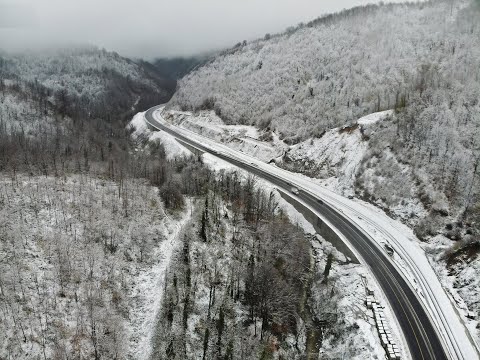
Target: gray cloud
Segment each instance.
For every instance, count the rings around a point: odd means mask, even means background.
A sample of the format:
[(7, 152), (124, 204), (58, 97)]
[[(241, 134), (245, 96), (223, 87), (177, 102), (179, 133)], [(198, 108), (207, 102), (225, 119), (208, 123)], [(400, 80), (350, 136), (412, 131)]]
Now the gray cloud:
[(266, 33), (274, 33), (301, 22), (306, 22), (323, 14), (376, 1), (372, 0), (168, 0), (11, 0), (16, 3), (0, 3), (0, 26), (0, 47), (8, 51), (63, 46), (74, 44), (92, 44), (116, 51), (125, 56), (149, 58), (163, 56), (188, 55), (230, 46), (245, 39), (249, 40), (262, 36)]

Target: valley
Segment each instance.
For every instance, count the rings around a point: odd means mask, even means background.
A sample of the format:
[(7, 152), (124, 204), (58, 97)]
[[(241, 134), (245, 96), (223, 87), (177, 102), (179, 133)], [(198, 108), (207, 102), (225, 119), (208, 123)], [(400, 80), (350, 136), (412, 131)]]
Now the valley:
[[(79, 4), (51, 5), (29, 4), (39, 19), (59, 14), (49, 25), (4, 26), (4, 5), (0, 3), (0, 39), (17, 39), (19, 49), (0, 44), (0, 359), (41, 360), (114, 360), (359, 359), (480, 359), (480, 237), (480, 68), (480, 4), (475, 0), (368, 3), (352, 0), (347, 9), (313, 14), (314, 4), (290, 6), (281, 1), (268, 11), (269, 21), (281, 23), (281, 11), (292, 25), (295, 13), (310, 9), (299, 24), (262, 35), (268, 21), (232, 5), (188, 4), (199, 20), (179, 11), (175, 4), (162, 3), (162, 12), (149, 0), (135, 7), (119, 3), (109, 7), (108, 17), (102, 7), (85, 13)], [(22, 36), (13, 34), (37, 29), (39, 35), (51, 25), (50, 46), (21, 46)], [(83, 25), (73, 32), (73, 8)], [(218, 28), (234, 8), (236, 12), (229, 25)], [(181, 27), (170, 23), (174, 13), (184, 20)], [(53, 39), (62, 34), (70, 39), (53, 45)], [(260, 10), (268, 0), (255, 4)], [(112, 50), (87, 44), (95, 42)], [(30, 20), (28, 7), (21, 10)]]

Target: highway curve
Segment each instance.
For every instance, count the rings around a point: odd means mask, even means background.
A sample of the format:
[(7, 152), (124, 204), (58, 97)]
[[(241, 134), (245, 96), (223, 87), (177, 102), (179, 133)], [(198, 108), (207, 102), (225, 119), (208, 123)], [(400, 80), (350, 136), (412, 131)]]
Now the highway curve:
[[(361, 257), (362, 262), (368, 266), (381, 287), (397, 319), (409, 347), (410, 353), (413, 359), (423, 359), (442, 360), (448, 358), (438, 335), (426, 311), (417, 296), (391, 262), (387, 255), (367, 236), (347, 218), (313, 195), (299, 188), (298, 198), (304, 202), (319, 213), (339, 231), (343, 234)], [(215, 151), (177, 132), (173, 129), (162, 124), (156, 120), (152, 113), (160, 107), (158, 106), (148, 110), (145, 114), (146, 121), (156, 129), (165, 131), (180, 140), (205, 152), (211, 153), (220, 158), (262, 178), (287, 191), (291, 189), (292, 183), (253, 165), (238, 160), (223, 153)]]

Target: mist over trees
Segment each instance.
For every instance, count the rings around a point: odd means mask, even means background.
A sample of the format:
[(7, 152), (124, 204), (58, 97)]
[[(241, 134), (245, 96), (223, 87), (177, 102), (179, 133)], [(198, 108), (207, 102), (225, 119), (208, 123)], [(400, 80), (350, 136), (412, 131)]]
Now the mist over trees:
[(122, 57), (115, 53), (93, 47), (86, 47), (75, 49), (67, 49), (15, 54), (0, 54), (0, 78), (4, 87), (27, 91), (40, 102), (53, 104), (59, 110), (60, 115), (75, 118), (91, 119), (100, 118), (110, 121), (116, 118), (123, 118), (127, 112), (129, 116), (133, 110), (168, 101), (175, 88), (168, 80), (161, 77), (152, 65), (144, 62), (136, 62)]
[(3, 54), (0, 58), (0, 170), (16, 172), (27, 171), (33, 174), (55, 175), (101, 168), (108, 172), (111, 179), (125, 176), (130, 152), (129, 133), (125, 128), (127, 121), (139, 110), (169, 100), (169, 91), (163, 88), (162, 78), (151, 68), (121, 57), (117, 54), (93, 48), (57, 50), (50, 52), (11, 55)]
[(186, 57), (160, 58), (153, 61), (152, 63), (155, 67), (157, 72), (163, 77), (169, 79), (176, 80), (180, 79), (193, 70), (199, 66), (203, 65), (209, 58), (209, 56), (205, 55), (204, 56)]

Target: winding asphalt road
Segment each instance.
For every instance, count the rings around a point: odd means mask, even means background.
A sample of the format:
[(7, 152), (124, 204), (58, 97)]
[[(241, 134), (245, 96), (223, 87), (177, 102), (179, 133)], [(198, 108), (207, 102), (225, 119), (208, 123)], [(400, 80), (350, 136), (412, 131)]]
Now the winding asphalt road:
[[(371, 239), (367, 236), (344, 216), (325, 203), (319, 198), (303, 190), (298, 186), (299, 192), (297, 197), (318, 212), (345, 236), (361, 257), (364, 264), (368, 265), (386, 295), (408, 344), (410, 353), (413, 359), (434, 359), (439, 360), (453, 358), (463, 358), (457, 354), (447, 355), (445, 351), (435, 328), (416, 294), (393, 265), (385, 252), (380, 249), (377, 245), (373, 244)], [(249, 163), (240, 161), (223, 153), (211, 149), (175, 131), (172, 127), (168, 127), (156, 120), (153, 114), (160, 106), (147, 110), (145, 117), (149, 125), (159, 130), (163, 130), (178, 139), (204, 152), (211, 153), (217, 157), (258, 176), (287, 191), (291, 190), (292, 182), (281, 178), (273, 172), (269, 172)]]

